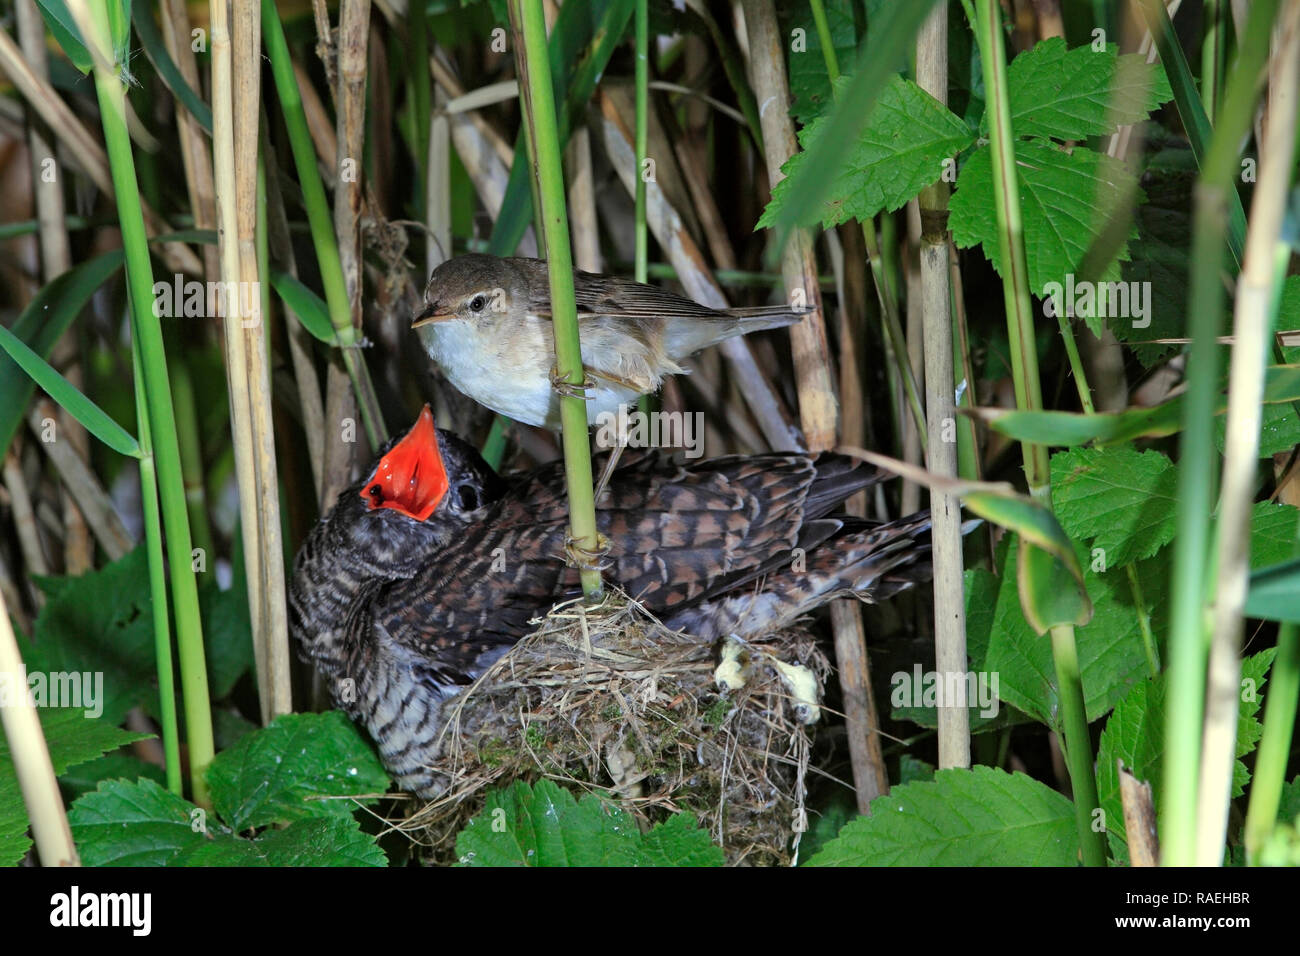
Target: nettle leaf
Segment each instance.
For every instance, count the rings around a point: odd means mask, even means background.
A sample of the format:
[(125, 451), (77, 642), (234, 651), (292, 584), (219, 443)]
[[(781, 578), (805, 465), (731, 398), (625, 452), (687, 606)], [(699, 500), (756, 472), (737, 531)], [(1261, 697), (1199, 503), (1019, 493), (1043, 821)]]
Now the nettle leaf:
[[(43, 706), (36, 708), (55, 774), (63, 774), (67, 768), (115, 750), (124, 745), (152, 735), (124, 730), (105, 719), (86, 716), (84, 709)], [(10, 866), (18, 862), (31, 846), (26, 834), (28, 820), (8, 741), (0, 734), (0, 866)], [(22, 692), (22, 688), (6, 688), (4, 693)]]
[(1300, 526), (1300, 510), (1293, 506), (1265, 501), (1254, 504), (1251, 516), (1250, 562), (1251, 568), (1261, 568), (1283, 563), (1293, 557)]
[(202, 576), (198, 591), (200, 613), (203, 624), (210, 695), (218, 700), (230, 694), (240, 677), (253, 666), (253, 650), (249, 612), (244, 576), (238, 573), (231, 588), (222, 591), (213, 575)]
[(168, 862), (169, 866), (267, 867), (386, 867), (386, 856), (373, 837), (361, 831), (358, 821), (351, 817), (330, 817), (321, 819), (299, 820), (282, 829), (270, 829), (256, 839), (245, 839), (222, 833), (214, 839), (185, 848)]
[(1067, 798), (1029, 776), (978, 765), (970, 770), (953, 769), (937, 771), (932, 782), (904, 783), (872, 801), (871, 814), (849, 822), (840, 833), (807, 863), (811, 866), (1073, 866), (1077, 864), (1078, 842), (1072, 805)]
[(532, 786), (523, 781), (489, 792), (483, 812), (473, 818), (457, 836), (456, 849), (462, 866), (721, 866), (724, 860), (722, 852), (686, 813), (679, 814), (643, 835), (634, 819), (625, 811), (589, 793), (580, 800), (551, 781), (543, 780)]
[[(1163, 674), (1140, 682), (1117, 704), (1100, 737), (1097, 764), (1098, 791), (1112, 848), (1119, 860), (1127, 861), (1126, 837), (1119, 791), (1118, 760), (1141, 780), (1151, 782), (1158, 816), (1161, 808), (1161, 780), (1165, 739), (1165, 703), (1167, 676)], [(1271, 648), (1242, 660), (1243, 691), (1241, 697), (1233, 779), (1232, 796), (1241, 796), (1250, 774), (1241, 759), (1255, 748), (1263, 728), (1256, 716), (1262, 704), (1262, 691), (1276, 648)]]
[(1283, 786), (1281, 793), (1277, 818), (1281, 822), (1291, 822), (1300, 818), (1300, 776), (1297, 776)]
[(171, 793), (151, 780), (143, 779), (133, 783), (122, 780), (103, 782), (96, 791), (84, 795), (72, 804), (68, 815), (74, 839), (83, 864), (89, 866), (163, 866), (181, 849), (200, 846), (210, 838), (204, 831), (205, 816), (192, 803)]
[(1139, 452), (1127, 445), (1107, 448), (1080, 447), (1054, 455), (1051, 460), (1052, 499), (1055, 513), (1068, 534), (1075, 540), (1092, 540), (1092, 547), (1102, 549), (1106, 565), (1117, 568), (1154, 554), (1174, 537), (1175, 525), (1177, 471), (1172, 461), (1157, 451)]
[[(1172, 98), (1172, 91), (1160, 65), (1148, 65), (1141, 54), (1117, 56), (1117, 47), (1110, 43), (1101, 51), (1086, 45), (1069, 51), (1064, 38), (1054, 37), (1042, 41), (1014, 58), (1007, 71), (1012, 130), (1017, 137), (1034, 136), (1076, 139), (1113, 132), (1118, 126), (1144, 121), (1152, 110)], [(981, 134), (988, 134), (987, 115), (981, 125)]]
[(358, 804), (368, 804), (388, 789), (390, 781), (373, 750), (343, 713), (335, 711), (324, 713), (288, 714), (278, 717), (268, 727), (243, 737), (231, 748), (217, 755), (207, 773), (214, 809), (232, 829), (239, 831), (268, 824), (317, 817), (350, 816)]
[[(1049, 283), (1065, 283), (1067, 274), (1075, 273), (1092, 243), (1114, 212), (1118, 199), (1134, 189), (1132, 173), (1120, 161), (1080, 146), (1070, 152), (1041, 141), (1017, 142), (1015, 148), (1030, 292), (1043, 297)], [(986, 146), (976, 150), (962, 168), (950, 206), (950, 223), (956, 245), (962, 249), (979, 245), (1000, 275), (1007, 274), (1001, 256), (993, 191), (991, 149)], [(1120, 277), (1120, 261), (1129, 259), (1127, 240), (1098, 277), (1099, 282), (1116, 282)], [(1103, 317), (1086, 313), (1096, 310), (1081, 309), (1076, 312), (1099, 335)], [(1139, 189), (1134, 194), (1139, 202), (1144, 198)]]
[(1183, 337), (1186, 333), (1187, 302), (1189, 278), (1192, 190), (1197, 179), (1195, 170), (1157, 168), (1154, 159), (1143, 175), (1143, 187), (1148, 199), (1136, 208), (1137, 238), (1129, 244), (1130, 258), (1122, 267), (1123, 280), (1130, 283), (1146, 283), (1148, 288), (1160, 292), (1149, 297), (1150, 313), (1147, 319), (1111, 319), (1106, 323), (1119, 340), (1130, 346), (1139, 360), (1146, 368), (1151, 368), (1180, 346), (1155, 340)]
[(31, 656), (27, 662), (30, 669), (51, 672), (81, 672), (104, 673), (103, 717), (110, 725), (119, 723), (133, 706), (142, 705), (152, 713), (158, 713), (156, 663), (147, 559), (144, 547), (138, 547), (117, 561), (75, 578), (35, 579), (50, 598), (34, 624)]
[[(951, 159), (975, 139), (962, 120), (913, 82), (896, 75), (887, 82), (862, 131), (842, 160), (827, 199), (819, 210), (806, 210), (800, 217), (804, 225), (820, 221), (825, 228), (850, 220), (867, 221), (882, 210), (896, 210), (942, 176), (944, 159)], [(792, 178), (805, 161), (806, 152), (814, 147), (830, 121), (819, 118), (798, 134), (803, 150), (790, 158), (782, 168), (787, 176), (773, 189), (772, 198), (755, 228), (761, 229), (775, 224), (790, 194)], [(847, 85), (849, 77), (841, 77), (836, 88)]]
[[(1103, 571), (1090, 563), (1085, 570), (1085, 582), (1094, 612), (1090, 623), (1075, 630), (1088, 720), (1095, 720), (1104, 715), (1124, 696), (1131, 684), (1151, 672), (1129, 580), (1122, 568)], [(998, 676), (998, 695), (1001, 700), (1050, 726), (1055, 726), (1059, 698), (1050, 641), (1036, 634), (1021, 614), (1016, 577), (1017, 554), (1006, 537), (997, 552), (1002, 569), (988, 653), (982, 667)], [(1167, 568), (1160, 557), (1139, 564), (1137, 572), (1154, 631), (1161, 634), (1166, 616)]]
[(79, 763), (59, 775), (59, 783), (64, 792), (75, 798), (94, 790), (104, 781), (122, 779), (133, 782), (145, 777), (162, 786), (166, 784), (164, 768), (124, 753), (109, 753), (102, 756)]

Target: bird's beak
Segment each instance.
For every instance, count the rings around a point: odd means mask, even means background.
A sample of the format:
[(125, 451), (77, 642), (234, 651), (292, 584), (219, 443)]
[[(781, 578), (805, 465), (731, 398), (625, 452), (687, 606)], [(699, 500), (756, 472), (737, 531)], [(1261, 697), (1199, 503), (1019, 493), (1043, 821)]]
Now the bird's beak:
[(361, 497), (368, 502), (368, 510), (391, 508), (421, 523), (431, 515), (447, 492), (449, 484), (447, 474), (440, 453), (431, 411), (427, 403), (414, 426), (380, 461), (361, 492)]
[(419, 313), (415, 317), (410, 328), (414, 329), (424, 325), (448, 320), (456, 317), (456, 313), (452, 311), (446, 311), (440, 302), (435, 302), (428, 305)]

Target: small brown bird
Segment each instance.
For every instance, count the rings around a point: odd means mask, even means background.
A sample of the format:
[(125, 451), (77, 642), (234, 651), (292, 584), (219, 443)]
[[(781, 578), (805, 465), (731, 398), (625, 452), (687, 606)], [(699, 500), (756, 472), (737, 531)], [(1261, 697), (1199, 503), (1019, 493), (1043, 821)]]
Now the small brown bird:
[[(425, 306), (412, 322), (426, 351), (460, 391), (502, 415), (527, 424), (560, 428), (559, 401), (550, 379), (556, 366), (547, 264), (544, 260), (468, 254), (447, 261), (434, 270), (425, 291)], [(584, 367), (594, 384), (587, 392), (589, 422), (660, 387), (665, 376), (685, 372), (680, 360), (729, 337), (797, 323), (803, 312), (784, 306), (715, 310), (661, 288), (619, 277), (575, 271), (574, 282)]]
[[(562, 462), (501, 480), (465, 442), (435, 429), (427, 405), (415, 427), (383, 455), (364, 481), (347, 490), (307, 538), (296, 558), (290, 590), (290, 627), (300, 647), (328, 682), (337, 705), (368, 730), (399, 786), (424, 796), (436, 795), (440, 778), (429, 768), (440, 752), (444, 707), (532, 629), (530, 622), (560, 600), (579, 595), (577, 571), (564, 561), (569, 518)], [(929, 517), (925, 511), (884, 524), (834, 513), (844, 499), (882, 479), (881, 472), (840, 455), (774, 454), (703, 459), (682, 464), (651, 450), (626, 454), (598, 506), (597, 522), (610, 547), (606, 576), (668, 625), (708, 642), (730, 635), (742, 640), (785, 626), (837, 596), (850, 594), (873, 604), (930, 578)]]

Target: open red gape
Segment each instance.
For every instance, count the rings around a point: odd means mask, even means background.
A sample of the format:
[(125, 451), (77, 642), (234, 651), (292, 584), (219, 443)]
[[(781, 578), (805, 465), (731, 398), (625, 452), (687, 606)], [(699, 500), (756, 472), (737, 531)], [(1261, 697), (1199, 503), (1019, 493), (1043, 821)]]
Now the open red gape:
[(431, 411), (427, 403), (414, 426), (380, 461), (361, 493), (370, 510), (389, 507), (418, 521), (426, 520), (440, 503), (448, 488), (447, 474), (441, 458)]

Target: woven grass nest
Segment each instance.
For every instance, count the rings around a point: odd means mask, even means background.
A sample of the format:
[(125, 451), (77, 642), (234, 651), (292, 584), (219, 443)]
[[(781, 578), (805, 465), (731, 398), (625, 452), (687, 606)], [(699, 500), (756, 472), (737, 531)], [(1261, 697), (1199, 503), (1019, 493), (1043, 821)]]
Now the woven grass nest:
[[(448, 704), (441, 758), (433, 768), (446, 776), (446, 791), (434, 800), (417, 802), (403, 819), (388, 822), (418, 844), (420, 859), (433, 864), (455, 863), (455, 834), (483, 807), (486, 788), (519, 779), (550, 778), (576, 791), (600, 792), (649, 826), (673, 812), (693, 812), (733, 865), (784, 865), (793, 862), (807, 818), (804, 803), (811, 745), (809, 731), (818, 711), (808, 700), (813, 683), (817, 702), (830, 664), (809, 633), (797, 627), (743, 642), (709, 642), (666, 628), (626, 594), (612, 593), (595, 608), (574, 600), (556, 607), (478, 681)], [(732, 674), (744, 672), (744, 685), (729, 691), (716, 681), (721, 656)], [(792, 691), (791, 668), (803, 687)]]

